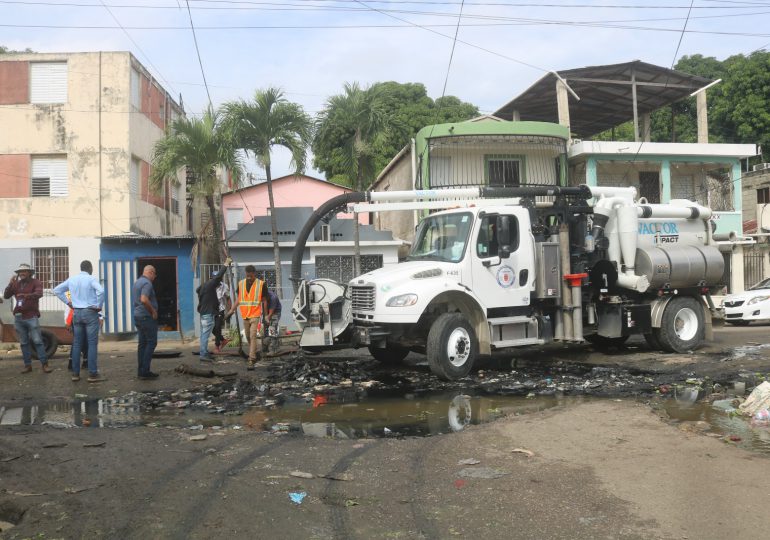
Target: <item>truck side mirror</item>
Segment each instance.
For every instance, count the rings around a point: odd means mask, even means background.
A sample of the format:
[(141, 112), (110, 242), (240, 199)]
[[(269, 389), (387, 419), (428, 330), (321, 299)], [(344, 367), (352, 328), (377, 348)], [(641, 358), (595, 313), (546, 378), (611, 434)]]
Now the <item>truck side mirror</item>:
[(498, 252), (499, 257), (502, 259), (508, 258), (511, 252), (510, 223), (510, 216), (505, 215), (501, 215), (496, 218), (496, 230), (498, 245), (499, 245)]

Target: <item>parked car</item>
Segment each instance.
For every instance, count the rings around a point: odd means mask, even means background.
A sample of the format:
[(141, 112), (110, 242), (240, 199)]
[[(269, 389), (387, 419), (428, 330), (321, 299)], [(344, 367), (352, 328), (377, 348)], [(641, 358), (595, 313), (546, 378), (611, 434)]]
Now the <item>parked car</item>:
[(742, 326), (748, 325), (751, 321), (770, 320), (770, 278), (759, 282), (744, 292), (727, 295), (723, 301), (723, 305), (725, 316), (725, 322), (733, 325)]

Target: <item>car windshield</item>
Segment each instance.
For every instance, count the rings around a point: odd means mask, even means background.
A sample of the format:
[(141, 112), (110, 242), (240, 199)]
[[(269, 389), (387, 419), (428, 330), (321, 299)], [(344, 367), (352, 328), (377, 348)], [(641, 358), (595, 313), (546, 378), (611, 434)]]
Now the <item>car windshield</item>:
[(418, 228), (412, 250), (406, 260), (439, 260), (449, 262), (459, 262), (463, 257), (473, 216), (469, 213), (454, 213), (432, 216), (424, 219)]
[(768, 278), (752, 286), (749, 290), (751, 290), (770, 289), (770, 278)]

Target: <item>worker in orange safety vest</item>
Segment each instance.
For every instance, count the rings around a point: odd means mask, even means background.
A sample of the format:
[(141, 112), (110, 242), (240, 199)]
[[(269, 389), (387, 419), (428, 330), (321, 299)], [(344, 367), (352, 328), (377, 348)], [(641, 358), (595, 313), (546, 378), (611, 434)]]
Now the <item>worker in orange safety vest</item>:
[(252, 264), (245, 267), (246, 278), (239, 282), (237, 300), (228, 313), (230, 316), (238, 308), (244, 324), (244, 328), (249, 344), (248, 370), (253, 370), (259, 356), (258, 339), (260, 335), (263, 314), (267, 313), (269, 300), (266, 282), (257, 278), (256, 269)]

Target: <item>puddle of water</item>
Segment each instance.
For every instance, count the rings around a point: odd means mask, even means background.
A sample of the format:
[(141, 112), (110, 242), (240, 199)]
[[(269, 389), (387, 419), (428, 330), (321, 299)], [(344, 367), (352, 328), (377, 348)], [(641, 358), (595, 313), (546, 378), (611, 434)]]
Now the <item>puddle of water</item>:
[(135, 394), (120, 398), (62, 400), (19, 407), (0, 407), (0, 426), (25, 425), (44, 425), (61, 428), (81, 427), (88, 428), (118, 428), (151, 424), (178, 427), (224, 427), (241, 426), (264, 431), (301, 433), (310, 436), (349, 438), (389, 436), (426, 436), (459, 431), (470, 425), (490, 422), (504, 415), (533, 413), (570, 402), (590, 398), (543, 396), (533, 397), (472, 395), (454, 392), (411, 394), (360, 399), (354, 392), (316, 395), (311, 401), (300, 399), (289, 400), (279, 405), (246, 408), (242, 413), (215, 414), (200, 409), (144, 408)]
[(737, 441), (732, 441), (736, 445), (747, 450), (770, 454), (770, 427), (754, 424), (751, 419), (741, 415), (731, 413), (723, 408), (716, 407), (711, 403), (698, 400), (700, 392), (699, 388), (684, 388), (672, 399), (667, 400), (662, 404), (670, 419), (686, 422), (706, 422), (710, 428), (706, 431), (728, 437), (732, 436), (741, 438)]
[(732, 349), (730, 356), (731, 360), (738, 360), (746, 357), (755, 356), (759, 356), (763, 354), (763, 349), (770, 348), (770, 342), (765, 344), (755, 344), (739, 346)]

